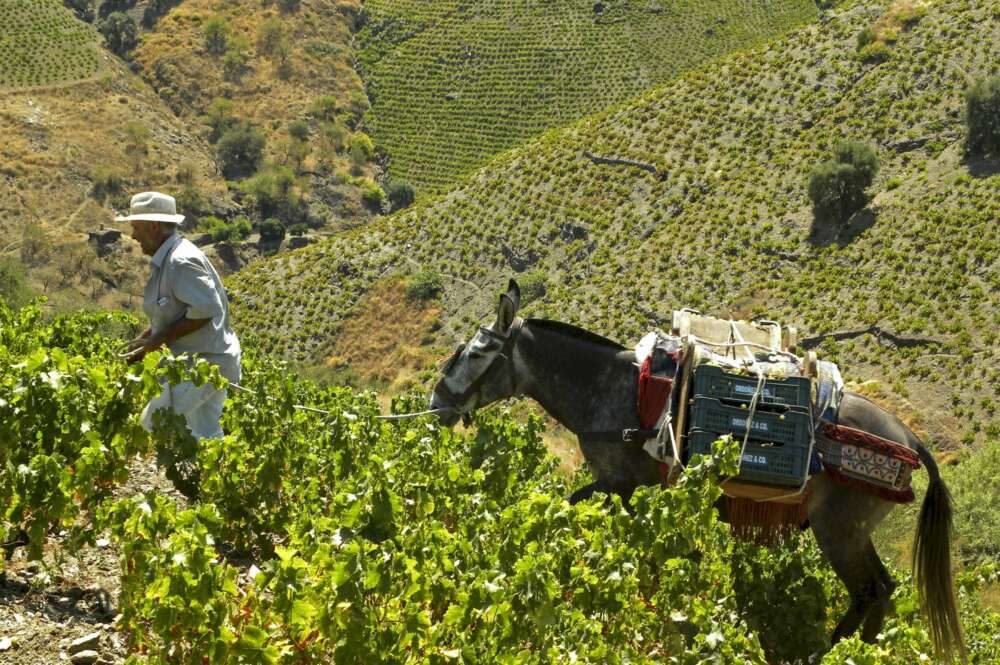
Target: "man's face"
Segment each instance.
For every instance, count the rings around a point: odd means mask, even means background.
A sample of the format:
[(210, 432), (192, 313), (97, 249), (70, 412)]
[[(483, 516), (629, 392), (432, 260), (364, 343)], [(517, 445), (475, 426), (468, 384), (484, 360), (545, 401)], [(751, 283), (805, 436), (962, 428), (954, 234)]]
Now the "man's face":
[(148, 256), (152, 256), (157, 250), (162, 242), (160, 223), (150, 221), (134, 220), (130, 222), (132, 228), (131, 237), (140, 244), (143, 253)]

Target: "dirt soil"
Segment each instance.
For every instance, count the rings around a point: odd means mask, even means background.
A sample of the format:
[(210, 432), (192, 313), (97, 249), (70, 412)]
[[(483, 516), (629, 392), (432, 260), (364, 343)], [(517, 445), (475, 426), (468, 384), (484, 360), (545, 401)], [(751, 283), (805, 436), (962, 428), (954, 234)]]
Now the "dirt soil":
[[(28, 562), (25, 549), (18, 549), (7, 565), (5, 575), (0, 575), (0, 663), (7, 665), (35, 665), (71, 662), (68, 650), (73, 641), (94, 633), (99, 633), (99, 662), (106, 665), (123, 663), (127, 653), (125, 639), (113, 629), (119, 594), (119, 549), (105, 533), (98, 537), (97, 545), (74, 553), (67, 551), (57, 537), (47, 544), (42, 562)], [(183, 506), (185, 501), (155, 464), (154, 458), (135, 459), (131, 467), (129, 480), (116, 494), (122, 498), (152, 490), (171, 495)]]

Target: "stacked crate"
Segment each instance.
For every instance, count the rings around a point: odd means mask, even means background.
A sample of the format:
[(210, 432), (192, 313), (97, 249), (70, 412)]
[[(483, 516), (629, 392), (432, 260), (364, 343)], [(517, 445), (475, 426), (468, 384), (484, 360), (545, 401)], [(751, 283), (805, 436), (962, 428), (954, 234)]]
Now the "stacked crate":
[(758, 391), (758, 376), (739, 374), (713, 364), (699, 363), (693, 368), (685, 456), (710, 453), (712, 443), (722, 435), (730, 434), (739, 442), (743, 441), (748, 428), (750, 432), (741, 460), (740, 473), (736, 480), (748, 483), (793, 487), (799, 486), (805, 479), (808, 467), (812, 432), (810, 408), (812, 386), (809, 377), (765, 378), (750, 419), (751, 402)]

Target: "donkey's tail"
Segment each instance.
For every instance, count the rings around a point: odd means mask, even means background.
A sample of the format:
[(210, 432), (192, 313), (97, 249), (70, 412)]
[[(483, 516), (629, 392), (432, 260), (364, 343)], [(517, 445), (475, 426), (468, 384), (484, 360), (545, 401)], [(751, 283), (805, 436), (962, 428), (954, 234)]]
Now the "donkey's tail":
[(950, 542), (952, 531), (952, 507), (950, 494), (940, 475), (936, 462), (931, 454), (921, 443), (916, 442), (916, 451), (930, 476), (930, 482), (921, 508), (912, 556), (912, 567), (921, 603), (929, 621), (931, 635), (938, 657), (950, 661), (956, 656), (964, 662), (967, 656), (953, 590), (951, 570)]

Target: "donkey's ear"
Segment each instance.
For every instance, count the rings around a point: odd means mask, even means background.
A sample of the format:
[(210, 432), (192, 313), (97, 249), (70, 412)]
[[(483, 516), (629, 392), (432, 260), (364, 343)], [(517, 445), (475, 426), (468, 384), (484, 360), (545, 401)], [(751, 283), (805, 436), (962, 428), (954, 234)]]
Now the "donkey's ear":
[(513, 323), (519, 307), (520, 295), (520, 291), (518, 286), (512, 278), (509, 283), (507, 293), (501, 295), (498, 310), (496, 325), (496, 330), (502, 334), (506, 334), (510, 329)]

